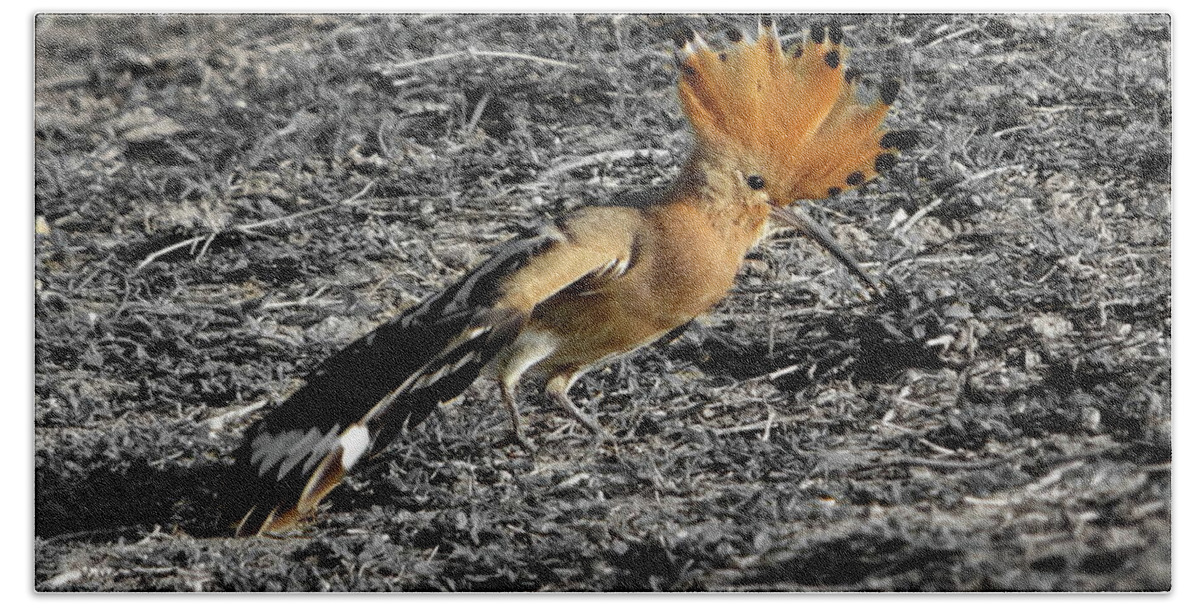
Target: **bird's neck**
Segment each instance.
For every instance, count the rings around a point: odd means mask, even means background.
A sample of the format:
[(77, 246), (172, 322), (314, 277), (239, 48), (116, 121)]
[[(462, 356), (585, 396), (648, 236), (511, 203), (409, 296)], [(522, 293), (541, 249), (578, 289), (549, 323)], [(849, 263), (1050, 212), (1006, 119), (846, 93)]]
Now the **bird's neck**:
[(697, 151), (691, 155), (673, 184), (665, 194), (663, 202), (668, 205), (685, 205), (693, 208), (708, 217), (713, 229), (727, 239), (730, 245), (747, 250), (756, 243), (764, 231), (771, 208), (769, 203), (750, 197), (745, 185), (737, 182), (737, 174), (725, 158)]

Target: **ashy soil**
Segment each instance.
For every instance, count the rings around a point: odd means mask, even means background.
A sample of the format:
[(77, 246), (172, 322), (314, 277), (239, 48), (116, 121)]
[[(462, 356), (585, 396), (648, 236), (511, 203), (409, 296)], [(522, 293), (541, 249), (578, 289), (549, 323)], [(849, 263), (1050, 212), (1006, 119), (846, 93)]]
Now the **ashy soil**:
[(496, 387), (482, 381), (336, 489), (315, 522), (288, 538), (233, 540), (222, 527), (218, 483), (246, 429), (324, 357), (458, 277), (517, 232), (581, 205), (664, 184), (677, 172), (690, 138), (675, 96), (669, 33), (688, 24), (718, 43), (728, 27), (752, 27), (752, 16), (293, 15), (39, 16), (36, 22), (36, 148), (35, 589), (42, 590), (1165, 590), (1171, 587), (1171, 24), (1168, 15), (877, 15), (778, 15), (786, 43), (822, 21), (838, 21), (867, 80), (899, 76), (905, 83), (888, 124), (921, 132), (921, 144), (870, 188), (806, 206), (891, 288), (888, 296), (866, 299), (852, 276), (792, 230), (775, 232), (752, 254), (731, 296), (680, 336), (593, 371), (572, 394), (618, 439), (604, 444), (527, 390), (527, 433), (539, 446), (532, 454), (510, 442)]

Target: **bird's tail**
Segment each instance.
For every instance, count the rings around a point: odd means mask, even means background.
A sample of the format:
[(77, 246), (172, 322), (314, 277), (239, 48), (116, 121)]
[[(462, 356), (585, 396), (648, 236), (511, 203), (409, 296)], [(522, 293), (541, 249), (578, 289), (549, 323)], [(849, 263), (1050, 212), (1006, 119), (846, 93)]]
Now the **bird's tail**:
[(697, 135), (698, 150), (753, 158), (763, 170), (766, 186), (773, 200), (784, 206), (798, 199), (822, 199), (867, 182), (895, 163), (897, 151), (917, 143), (912, 131), (885, 131), (880, 125), (899, 92), (899, 81), (885, 80), (869, 96), (859, 88), (859, 72), (846, 69), (847, 48), (842, 44), (843, 34), (838, 26), (813, 27), (807, 39), (790, 49), (783, 49), (773, 24), (760, 22), (756, 38), (734, 29), (728, 32), (729, 43), (723, 49), (714, 49), (692, 31), (676, 37), (677, 61), (680, 69), (679, 94), (683, 108)]
[(239, 537), (283, 530), (313, 512), (319, 502), (363, 456), (383, 448), (400, 432), (421, 422), (439, 404), (457, 397), (472, 383), (486, 364), (519, 333), (529, 314), (498, 305), (500, 280), (546, 245), (546, 238), (535, 236), (510, 242), (487, 262), (450, 287), (356, 341), (321, 364), (305, 378), (305, 384), (280, 405), (252, 427), (235, 455), (236, 464), (227, 503), (234, 505), (230, 520)]

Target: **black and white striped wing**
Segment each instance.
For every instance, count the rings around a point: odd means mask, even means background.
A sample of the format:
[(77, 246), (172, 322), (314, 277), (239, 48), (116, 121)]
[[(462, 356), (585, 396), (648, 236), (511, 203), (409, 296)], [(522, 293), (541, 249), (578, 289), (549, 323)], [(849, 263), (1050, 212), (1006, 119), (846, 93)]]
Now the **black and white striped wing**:
[(284, 528), (313, 510), (319, 502), (363, 456), (381, 450), (401, 432), (423, 421), (439, 404), (453, 399), (463, 392), (494, 357), (517, 337), (535, 304), (584, 278), (590, 282), (613, 273), (628, 258), (626, 245), (618, 241), (608, 246), (618, 254), (581, 242), (560, 225), (505, 244), (489, 260), (445, 290), (367, 334), (319, 365), (287, 400), (252, 427), (235, 456), (240, 472), (231, 491), (243, 517), (237, 525), (238, 535), (255, 534)]

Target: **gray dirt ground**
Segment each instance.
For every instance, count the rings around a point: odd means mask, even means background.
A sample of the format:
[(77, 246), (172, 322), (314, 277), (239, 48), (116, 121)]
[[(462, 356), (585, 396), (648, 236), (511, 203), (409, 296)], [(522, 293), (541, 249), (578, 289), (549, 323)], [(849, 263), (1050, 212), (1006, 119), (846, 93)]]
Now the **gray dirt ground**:
[(293, 539), (232, 540), (221, 536), (216, 481), (247, 426), (323, 357), (452, 280), (521, 228), (577, 206), (670, 180), (690, 138), (675, 101), (668, 32), (681, 22), (715, 34), (754, 22), (747, 16), (40, 16), (36, 34), (36, 589), (43, 590), (1163, 590), (1171, 586), (1171, 491), (1170, 20), (1164, 15), (779, 15), (784, 35), (831, 18), (843, 24), (857, 68), (907, 82), (889, 124), (922, 132), (922, 144), (869, 189), (812, 207), (844, 244), (897, 287), (893, 298), (863, 302), (851, 277), (794, 232), (777, 232), (754, 253), (730, 298), (684, 335), (589, 374), (572, 394), (620, 440), (602, 446), (552, 408), (526, 408), (533, 455), (506, 441), (506, 418), (494, 387), (480, 383), (336, 491), (317, 522)]

